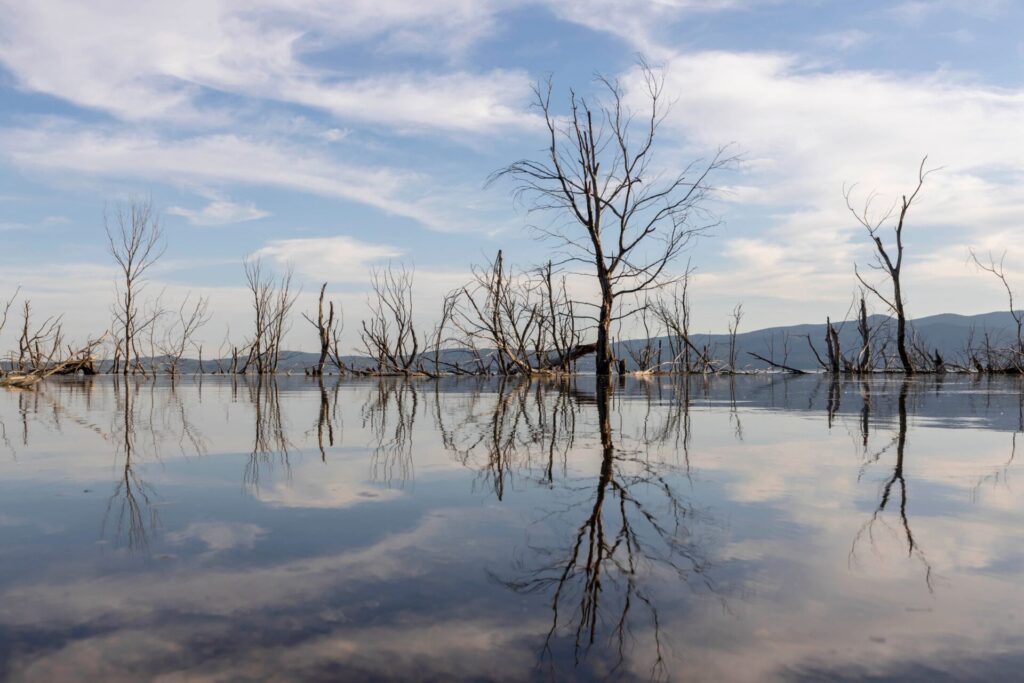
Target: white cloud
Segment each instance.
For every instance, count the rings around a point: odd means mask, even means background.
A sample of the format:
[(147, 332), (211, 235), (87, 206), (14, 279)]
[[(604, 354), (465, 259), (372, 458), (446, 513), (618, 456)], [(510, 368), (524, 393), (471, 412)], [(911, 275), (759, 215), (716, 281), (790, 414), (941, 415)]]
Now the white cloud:
[(760, 5), (768, 4), (778, 0), (660, 0), (654, 3), (647, 0), (549, 0), (550, 9), (559, 17), (597, 31), (607, 32), (620, 38), (651, 55), (662, 52), (658, 45), (657, 34), (686, 15), (697, 13), (747, 9)]
[(252, 549), (259, 539), (266, 535), (266, 530), (254, 524), (237, 522), (193, 522), (184, 529), (167, 535), (166, 540), (170, 545), (180, 545), (193, 540), (198, 541), (205, 545), (209, 552), (213, 553), (237, 549)]
[(176, 206), (168, 209), (167, 213), (184, 217), (193, 225), (209, 226), (233, 224), (260, 219), (269, 216), (268, 212), (258, 209), (253, 203), (236, 203), (214, 195), (202, 209), (194, 210)]
[(522, 72), (508, 72), (359, 76), (312, 66), (302, 58), (319, 51), (398, 36), (391, 47), (449, 52), (462, 50), (489, 28), (489, 7), (455, 0), (427, 3), (403, 1), (383, 3), (262, 0), (256, 4), (231, 0), (187, 0), (173, 5), (102, 0), (85, 4), (68, 0), (48, 0), (31, 3), (0, 2), (6, 17), (0, 32), (0, 61), (12, 72), (22, 88), (54, 95), (80, 106), (102, 110), (126, 120), (174, 119), (209, 126), (212, 111), (198, 102), (204, 90), (281, 101), (325, 110), (341, 118), (402, 127), (428, 127), (456, 131), (482, 131), (532, 123), (533, 117), (526, 110), (530, 81)]
[(841, 51), (847, 51), (860, 47), (869, 42), (874, 38), (871, 34), (859, 29), (852, 29), (843, 31), (827, 33), (818, 37), (815, 42), (824, 47)]
[(394, 247), (386, 245), (367, 244), (348, 236), (339, 235), (335, 237), (275, 240), (255, 252), (254, 256), (270, 259), (283, 266), (291, 264), (300, 273), (314, 279), (325, 279), (337, 281), (349, 277), (352, 272), (357, 272), (363, 277), (369, 265), (402, 256), (402, 251)]
[[(852, 262), (870, 256), (870, 244), (846, 210), (842, 195), (844, 183), (859, 182), (858, 197), (877, 187), (881, 207), (915, 186), (917, 164), (925, 153), (942, 171), (930, 177), (908, 224), (908, 279), (926, 276), (917, 266), (947, 239), (936, 230), (953, 228), (960, 246), (984, 242), (993, 231), (1024, 240), (1024, 163), (1020, 146), (1006, 131), (1024, 130), (1024, 92), (980, 85), (943, 72), (912, 76), (873, 71), (817, 70), (791, 54), (703, 52), (675, 55), (665, 65), (669, 93), (679, 99), (666, 122), (668, 135), (678, 135), (680, 150), (692, 155), (734, 140), (748, 159), (740, 170), (740, 185), (766, 189), (764, 193), (743, 193), (747, 205), (742, 227), (757, 236), (723, 240), (727, 266), (701, 275), (712, 296), (752, 294), (802, 301), (812, 296), (820, 311), (847, 299), (854, 286)], [(931, 296), (914, 313), (938, 312), (950, 303), (946, 295)], [(788, 304), (769, 310), (769, 315), (807, 318), (809, 311)], [(972, 310), (998, 309), (1000, 302), (976, 297)]]
[(474, 216), (463, 213), (468, 201), (460, 189), (434, 190), (431, 179), (412, 172), (340, 162), (318, 150), (295, 143), (230, 134), (205, 135), (176, 139), (141, 133), (114, 133), (59, 123), (33, 128), (0, 130), (3, 153), (17, 166), (47, 173), (66, 173), (75, 176), (94, 176), (196, 185), (238, 183), (260, 186), (271, 186), (366, 204), (393, 215), (404, 216), (439, 232), (477, 229)]

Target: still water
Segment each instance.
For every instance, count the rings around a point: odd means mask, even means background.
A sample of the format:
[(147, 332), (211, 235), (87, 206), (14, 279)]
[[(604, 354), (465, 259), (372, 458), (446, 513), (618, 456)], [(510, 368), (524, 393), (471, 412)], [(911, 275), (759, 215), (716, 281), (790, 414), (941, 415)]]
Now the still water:
[(1018, 381), (950, 378), (831, 383), (823, 377), (763, 377), (631, 380), (599, 392), (592, 377), (563, 382), (263, 380), (207, 377), (176, 382), (48, 381), (35, 392), (0, 391), (0, 679), (16, 681), (621, 680), (744, 681), (1021, 680), (1024, 676), (1024, 501), (1018, 493), (1015, 446), (1024, 449), (1022, 387)]

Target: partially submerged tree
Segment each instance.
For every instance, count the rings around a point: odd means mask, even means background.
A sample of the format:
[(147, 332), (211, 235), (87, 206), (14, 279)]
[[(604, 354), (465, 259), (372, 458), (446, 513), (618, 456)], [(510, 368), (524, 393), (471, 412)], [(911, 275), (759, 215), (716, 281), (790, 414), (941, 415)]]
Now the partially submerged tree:
[(253, 363), (258, 374), (273, 373), (278, 370), (283, 339), (290, 326), (289, 317), (297, 296), (292, 287), (293, 270), (289, 267), (279, 278), (275, 278), (264, 269), (262, 261), (258, 258), (247, 260), (244, 264), (245, 274), (248, 288), (252, 299), (254, 326), (247, 359), (240, 371), (243, 375)]
[(734, 373), (738, 371), (737, 356), (737, 337), (739, 328), (743, 315), (743, 307), (742, 303), (738, 303), (734, 308), (730, 316), (728, 326), (729, 350), (729, 358), (728, 362), (730, 372)]
[[(1018, 310), (1015, 306), (1015, 297), (1004, 267), (1005, 251), (997, 261), (992, 253), (989, 253), (987, 261), (982, 261), (972, 248), (969, 253), (978, 268), (991, 274), (998, 279), (1007, 295), (1009, 312), (1015, 324), (1015, 335), (1011, 347), (1008, 351), (1004, 369), (1019, 372), (1024, 372), (1024, 311)], [(988, 368), (992, 369), (991, 361)]]
[(578, 263), (591, 268), (601, 290), (595, 320), (597, 326), (596, 373), (610, 375), (614, 361), (610, 333), (617, 299), (642, 293), (677, 280), (670, 267), (678, 255), (700, 235), (718, 223), (706, 210), (711, 175), (731, 161), (720, 148), (711, 158), (692, 161), (680, 173), (668, 174), (653, 163), (654, 143), (668, 110), (665, 100), (663, 78), (641, 62), (645, 111), (634, 113), (626, 103), (626, 94), (620, 82), (599, 76), (597, 80), (607, 99), (581, 97), (570, 90), (570, 114), (563, 118), (552, 109), (552, 83), (535, 88), (536, 104), (546, 122), (548, 145), (542, 160), (519, 160), (492, 175), (491, 181), (509, 177), (516, 183), (516, 198), (530, 201), (531, 210), (552, 213), (553, 223), (536, 229), (565, 251), (561, 264)]
[(17, 369), (22, 372), (36, 371), (44, 368), (57, 358), (62, 350), (63, 336), (61, 322), (61, 316), (47, 318), (41, 323), (33, 324), (31, 301), (27, 299), (23, 302), (22, 311), (22, 327), (18, 342)]
[(196, 345), (196, 336), (198, 332), (210, 319), (208, 308), (208, 298), (200, 296), (190, 305), (189, 296), (185, 299), (179, 308), (174, 320), (165, 331), (163, 341), (157, 346), (164, 358), (166, 371), (173, 376), (177, 375), (181, 361), (187, 351), (192, 347), (199, 352), (200, 374), (202, 362), (201, 347)]
[(410, 374), (420, 370), (418, 364), (422, 351), (413, 316), (413, 273), (402, 266), (393, 266), (389, 264), (386, 268), (373, 270), (371, 284), (373, 292), (369, 298), (370, 317), (361, 323), (360, 337), (366, 353), (377, 362), (377, 372), (391, 374)]
[[(868, 283), (855, 266), (855, 273), (862, 286), (884, 303), (896, 317), (897, 326), (896, 341), (899, 358), (904, 372), (911, 375), (914, 371), (907, 339), (907, 325), (901, 279), (904, 253), (903, 232), (907, 215), (923, 186), (926, 179), (935, 169), (925, 171), (926, 155), (919, 164), (917, 185), (910, 195), (903, 194), (900, 201), (881, 214), (873, 212), (873, 204), (877, 195), (873, 192), (868, 195), (862, 208), (856, 208), (853, 203), (852, 194), (855, 186), (844, 188), (844, 196), (849, 211), (867, 231), (876, 249), (875, 262), (870, 266), (885, 273), (892, 290), (891, 295), (883, 294), (877, 286)], [(894, 228), (895, 252), (892, 245), (886, 246), (880, 234), (881, 229), (892, 222), (895, 217), (896, 221)]]
[(144, 372), (137, 346), (139, 337), (154, 320), (150, 318), (141, 319), (139, 298), (144, 287), (146, 274), (158, 261), (165, 251), (165, 246), (161, 224), (150, 200), (133, 199), (126, 205), (119, 203), (112, 216), (104, 215), (104, 225), (108, 243), (108, 250), (119, 268), (120, 274), (116, 287), (117, 300), (112, 309), (117, 329), (115, 356), (123, 359), (123, 373)]
[(336, 320), (334, 302), (328, 300), (325, 314), (325, 296), (327, 284), (325, 281), (320, 288), (318, 303), (318, 309), (316, 321), (304, 312), (303, 317), (316, 328), (320, 349), (320, 354), (316, 368), (311, 372), (316, 376), (322, 376), (327, 362), (331, 355), (332, 343), (335, 349), (334, 361), (340, 371), (343, 367), (337, 348), (340, 340), (340, 320)]

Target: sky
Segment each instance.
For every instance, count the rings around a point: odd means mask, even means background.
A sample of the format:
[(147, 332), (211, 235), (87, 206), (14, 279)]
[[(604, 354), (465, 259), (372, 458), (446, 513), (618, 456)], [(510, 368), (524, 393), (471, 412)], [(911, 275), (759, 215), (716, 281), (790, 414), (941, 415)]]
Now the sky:
[[(913, 189), (922, 157), (935, 169), (907, 223), (907, 310), (912, 317), (944, 312), (977, 313), (1006, 308), (999, 284), (969, 263), (969, 249), (1006, 255), (1006, 272), (1024, 290), (1024, 5), (1010, 0), (805, 1), (765, 0), (432, 0), (182, 0), (176, 3), (115, 0), (0, 2), (0, 299), (20, 290), (40, 316), (63, 314), (67, 332), (83, 337), (108, 325), (115, 275), (104, 237), (104, 212), (133, 197), (150, 197), (162, 216), (168, 247), (146, 290), (173, 309), (187, 296), (209, 295), (213, 317), (202, 334), (209, 345), (245, 335), (248, 317), (241, 262), (256, 255), (278, 270), (291, 264), (303, 289), (299, 310), (311, 310), (320, 281), (345, 310), (347, 343), (354, 348), (371, 268), (396, 261), (415, 269), (417, 306), (424, 323), (432, 318), (443, 293), (464, 282), (471, 268), (503, 248), (507, 260), (526, 266), (547, 261), (553, 248), (528, 229), (530, 218), (502, 183), (487, 185), (487, 175), (515, 160), (543, 155), (545, 129), (532, 104), (532, 85), (552, 76), (559, 114), (569, 89), (592, 94), (595, 73), (619, 79), (631, 102), (638, 96), (638, 57), (660, 69), (673, 104), (659, 134), (656, 162), (668, 171), (730, 144), (742, 161), (717, 178), (713, 208), (723, 224), (684, 256), (697, 269), (692, 291), (695, 329), (722, 332), (734, 305), (743, 302), (746, 329), (843, 317), (856, 289), (853, 266), (871, 260), (871, 243), (847, 211), (842, 188), (855, 182), (858, 202), (875, 190), (881, 208)], [(317, 341), (299, 318), (288, 346), (310, 349)]]

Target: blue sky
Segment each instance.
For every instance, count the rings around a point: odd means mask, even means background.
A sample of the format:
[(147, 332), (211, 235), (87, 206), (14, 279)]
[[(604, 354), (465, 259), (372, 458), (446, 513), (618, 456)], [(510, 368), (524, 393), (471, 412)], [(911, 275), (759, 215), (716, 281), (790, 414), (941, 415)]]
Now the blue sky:
[[(881, 191), (883, 203), (912, 188), (916, 166), (925, 153), (942, 171), (932, 177), (908, 228), (908, 284), (910, 314), (989, 311), (1004, 306), (1000, 290), (967, 263), (968, 248), (1007, 253), (1006, 267), (1024, 288), (1024, 36), (1024, 4), (1008, 0), (872, 2), (732, 0), (468, 1), (185, 0), (176, 3), (54, 0), (0, 4), (0, 297), (20, 285), (42, 314), (64, 313), (74, 335), (105, 326), (114, 278), (103, 242), (103, 208), (133, 195), (150, 195), (163, 214), (169, 250), (149, 289), (175, 306), (189, 291), (208, 294), (215, 316), (205, 333), (211, 342), (245, 332), (241, 260), (257, 252), (278, 268), (291, 261), (304, 285), (303, 308), (322, 279), (345, 306), (350, 332), (361, 314), (368, 268), (393, 259), (414, 265), (423, 315), (477, 263), (501, 248), (523, 266), (544, 261), (551, 248), (534, 240), (505, 186), (484, 187), (489, 172), (543, 147), (543, 132), (530, 105), (530, 85), (552, 73), (558, 92), (591, 90), (595, 71), (617, 77), (632, 94), (638, 54), (663, 69), (674, 106), (664, 125), (658, 162), (668, 169), (730, 142), (745, 155), (740, 167), (718, 180), (724, 190), (715, 205), (725, 225), (693, 250), (695, 323), (702, 330), (721, 331), (735, 302), (744, 302), (747, 328), (843, 316), (854, 289), (853, 263), (870, 257), (865, 235), (844, 211), (843, 182)], [(293, 347), (313, 342), (297, 335)]]

